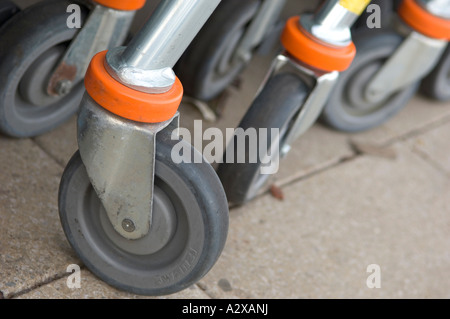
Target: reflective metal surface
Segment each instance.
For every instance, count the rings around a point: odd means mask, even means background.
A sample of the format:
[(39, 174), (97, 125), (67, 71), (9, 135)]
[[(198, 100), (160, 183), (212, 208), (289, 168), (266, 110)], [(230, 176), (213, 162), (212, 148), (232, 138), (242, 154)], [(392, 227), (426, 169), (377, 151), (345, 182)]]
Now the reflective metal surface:
[(340, 0), (328, 0), (315, 15), (309, 14), (303, 14), (300, 19), (300, 23), (302, 27), (315, 37), (327, 43), (338, 46), (346, 46), (350, 44), (352, 38), (350, 28), (359, 16), (340, 5)]
[(47, 89), (48, 94), (53, 95), (65, 95), (79, 82), (83, 79), (92, 57), (98, 52), (121, 45), (124, 41), (134, 17), (136, 11), (122, 11), (106, 8), (98, 4), (93, 10), (80, 31), (70, 45), (55, 70), (49, 81)]
[(171, 120), (156, 124), (147, 124), (130, 121), (114, 115), (96, 104), (89, 95), (85, 94), (78, 119), (78, 143), (81, 157), (86, 168), (90, 181), (101, 201), (114, 228), (119, 234), (128, 239), (139, 239), (147, 234), (151, 226), (152, 215), (156, 134), (165, 129), (172, 130), (178, 127), (178, 114)]
[(122, 55), (123, 61), (130, 66), (145, 70), (156, 70), (166, 68), (172, 68), (181, 56), (220, 2), (220, 0), (172, 0), (170, 1), (162, 1), (156, 10), (140, 32), (136, 35)]
[(276, 57), (272, 64), (271, 68), (257, 94), (259, 94), (267, 81), (276, 74), (283, 72), (287, 69), (291, 72), (297, 73), (300, 77), (309, 79), (312, 84), (307, 97), (303, 105), (299, 105), (299, 111), (289, 128), (284, 137), (283, 145), (280, 154), (283, 158), (290, 151), (292, 142), (307, 131), (316, 121), (320, 115), (326, 103), (331, 92), (339, 77), (339, 72), (336, 71), (328, 73), (316, 70), (311, 70), (292, 57), (286, 51)]
[(157, 94), (166, 92), (170, 90), (175, 82), (176, 78), (175, 74), (172, 69), (167, 67), (161, 69), (149, 70), (137, 68), (129, 65), (122, 59), (122, 54), (126, 47), (119, 47), (109, 50), (107, 53), (105, 66), (109, 74), (119, 82), (132, 89), (147, 93)]
[(420, 4), (428, 11), (434, 15), (447, 19), (450, 19), (450, 0), (417, 0), (419, 4)]
[(252, 56), (253, 50), (256, 46), (260, 44), (268, 33), (270, 29), (274, 27), (279, 15), (287, 0), (264, 0), (261, 5), (257, 14), (250, 24), (239, 45), (235, 53), (235, 57), (249, 63)]
[(430, 38), (417, 32), (412, 32), (403, 42), (391, 57), (386, 61), (367, 86), (365, 95), (367, 100), (373, 102), (380, 101), (395, 92), (421, 79), (431, 71), (438, 62), (447, 46), (447, 41)]

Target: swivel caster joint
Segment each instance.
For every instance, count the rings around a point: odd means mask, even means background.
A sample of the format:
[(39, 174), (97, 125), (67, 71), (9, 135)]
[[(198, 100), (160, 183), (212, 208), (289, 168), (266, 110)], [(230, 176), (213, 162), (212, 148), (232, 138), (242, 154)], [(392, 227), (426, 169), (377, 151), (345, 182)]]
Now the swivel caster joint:
[(307, 77), (313, 80), (313, 85), (307, 97), (286, 134), (280, 155), (285, 156), (289, 151), (294, 140), (303, 134), (315, 123), (328, 99), (329, 95), (338, 80), (340, 72), (345, 71), (351, 64), (357, 51), (352, 41), (350, 28), (370, 1), (337, 1), (327, 1), (315, 15), (307, 14), (289, 19), (281, 37), (281, 41), (286, 51), (277, 57), (269, 74), (269, 78), (278, 73), (287, 65), (301, 77)]
[(89, 178), (105, 209), (110, 222), (119, 234), (128, 239), (138, 239), (144, 237), (149, 231), (152, 221), (153, 196), (155, 169), (156, 135), (166, 129), (169, 135), (178, 127), (178, 115), (164, 122), (153, 124), (138, 123), (111, 114), (97, 104), (90, 96), (86, 95), (82, 101), (82, 106), (78, 119), (78, 141), (80, 154), (87, 171)]
[[(128, 78), (127, 86), (115, 80), (120, 78), (108, 64), (105, 51), (94, 57), (86, 74), (85, 81), (87, 93), (82, 101), (78, 122), (78, 139), (80, 154), (92, 184), (104, 206), (110, 221), (117, 232), (127, 239), (137, 239), (146, 235), (151, 225), (156, 142), (156, 135), (167, 128), (169, 136), (178, 126), (177, 109), (181, 102), (183, 91), (180, 81), (164, 82), (165, 78), (152, 77), (154, 83), (163, 85), (163, 88), (154, 85), (148, 86), (146, 90), (166, 90), (161, 94), (152, 94), (141, 92), (129, 87), (139, 83), (142, 87), (142, 76), (136, 76), (136, 83)], [(159, 72), (146, 72), (151, 75), (159, 75)], [(119, 65), (117, 69), (124, 70)]]
[[(366, 98), (370, 101), (384, 100), (388, 96), (395, 92), (420, 80), (428, 74), (435, 66), (438, 62), (447, 46), (450, 36), (450, 21), (440, 17), (442, 15), (448, 14), (449, 1), (404, 0), (399, 9), (399, 15), (402, 20), (413, 29), (391, 57), (387, 60), (368, 85), (366, 91)], [(430, 12), (436, 12), (439, 11), (439, 16), (435, 16)]]
[[(184, 143), (175, 132), (178, 127), (178, 108), (182, 100), (183, 90), (181, 83), (172, 72), (173, 65), (217, 5), (219, 0), (177, 0), (162, 2), (155, 12), (155, 18), (150, 20), (128, 46), (98, 53), (92, 60), (85, 76), (86, 92), (82, 101), (78, 121), (78, 139), (79, 149), (67, 166), (60, 185), (59, 201), (61, 221), (69, 242), (89, 269), (106, 282), (123, 290), (146, 295), (161, 295), (173, 293), (186, 288), (202, 278), (216, 262), (225, 244), (228, 228), (228, 205), (223, 188), (213, 168), (203, 159), (199, 164), (189, 160), (176, 165), (172, 159), (172, 149), (180, 143)], [(191, 145), (183, 145), (192, 149), (192, 156), (203, 158)], [(178, 43), (180, 31), (185, 45)]]
[[(341, 72), (346, 70), (351, 64), (356, 54), (356, 50), (351, 38), (350, 29), (369, 1), (346, 1), (332, 0), (325, 3), (315, 15), (306, 14), (299, 17), (293, 17), (288, 20), (281, 36), (281, 41), (285, 50), (275, 58), (249, 110), (241, 122), (239, 127), (245, 130), (252, 127), (256, 128), (279, 129), (280, 137), (271, 139), (268, 149), (279, 149), (279, 152), (272, 152), (273, 156), (285, 156), (289, 153), (292, 143), (312, 126), (320, 115), (322, 110), (339, 78)], [(255, 164), (221, 164), (218, 173), (226, 190), (229, 201), (235, 204), (243, 204), (256, 196), (270, 177), (261, 173), (262, 161)]]

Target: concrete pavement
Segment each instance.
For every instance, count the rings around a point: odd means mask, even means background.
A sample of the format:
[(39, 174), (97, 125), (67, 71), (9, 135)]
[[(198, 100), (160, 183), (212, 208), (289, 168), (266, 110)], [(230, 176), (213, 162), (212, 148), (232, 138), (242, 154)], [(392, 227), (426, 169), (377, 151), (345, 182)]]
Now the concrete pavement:
[[(317, 124), (298, 140), (273, 181), (281, 189), (284, 199), (279, 200), (267, 192), (245, 206), (231, 209), (229, 237), (224, 252), (215, 266), (201, 281), (184, 291), (165, 298), (450, 298), (450, 171), (450, 103), (437, 103), (417, 95), (399, 115), (385, 125), (368, 132), (353, 135), (336, 132)], [(148, 298), (118, 291), (94, 277), (80, 262), (67, 242), (59, 222), (57, 200), (59, 181), (66, 163), (77, 148), (75, 117), (53, 132), (32, 139), (16, 140), (0, 136), (0, 296), (7, 298)], [(217, 123), (204, 124), (221, 128), (236, 126), (249, 104), (267, 65), (267, 58), (257, 57), (243, 74), (241, 89), (230, 88), (223, 115)], [(81, 266), (81, 289), (69, 289), (66, 284), (68, 276), (67, 267), (73, 263)], [(379, 265), (381, 272), (381, 288), (369, 289), (366, 282), (370, 274), (366, 268), (373, 264)], [(192, 106), (185, 104), (181, 107), (182, 125), (189, 128), (200, 113)]]

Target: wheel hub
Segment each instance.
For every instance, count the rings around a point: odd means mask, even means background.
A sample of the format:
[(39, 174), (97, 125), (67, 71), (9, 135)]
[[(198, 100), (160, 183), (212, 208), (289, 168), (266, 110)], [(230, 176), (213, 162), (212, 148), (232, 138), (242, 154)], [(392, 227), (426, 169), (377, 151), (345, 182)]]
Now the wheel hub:
[(378, 98), (373, 98), (369, 101), (366, 97), (367, 86), (373, 76), (379, 70), (381, 63), (373, 63), (366, 66), (356, 73), (353, 79), (349, 82), (347, 92), (347, 97), (350, 103), (349, 104), (348, 111), (354, 114), (359, 115), (366, 115), (371, 113), (378, 109), (380, 104), (385, 100), (385, 94), (377, 94)]
[[(153, 214), (153, 220), (148, 234), (142, 238), (135, 240), (130, 240), (123, 237), (115, 230), (111, 224), (103, 207), (101, 209), (100, 218), (101, 224), (108, 238), (117, 246), (127, 252), (139, 255), (149, 255), (160, 250), (168, 244), (175, 232), (177, 221), (175, 209), (168, 196), (159, 188), (155, 185), (154, 193)], [(126, 229), (131, 229), (136, 226), (124, 220), (122, 226)]]
[[(35, 106), (46, 106), (54, 103), (63, 97), (63, 95), (59, 96), (51, 96), (47, 93), (46, 88), (49, 78), (54, 67), (63, 53), (64, 53), (64, 46), (58, 46), (50, 49), (43, 54), (32, 64), (24, 75), (19, 85), (19, 92), (22, 98), (29, 103)], [(64, 95), (70, 93), (69, 89)]]

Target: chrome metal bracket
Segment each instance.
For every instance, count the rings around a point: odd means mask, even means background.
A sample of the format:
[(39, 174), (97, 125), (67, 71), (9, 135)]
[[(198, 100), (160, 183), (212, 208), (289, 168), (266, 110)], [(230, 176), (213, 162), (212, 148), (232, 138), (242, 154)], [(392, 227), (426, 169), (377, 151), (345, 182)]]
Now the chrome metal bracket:
[(124, 11), (111, 9), (100, 5), (96, 5), (90, 14), (85, 24), (71, 43), (53, 73), (48, 83), (47, 90), (47, 94), (58, 96), (68, 94), (77, 83), (83, 79), (92, 57), (97, 53), (120, 45), (124, 42), (135, 14), (135, 11)]
[[(315, 14), (302, 14), (300, 20), (300, 25), (311, 35), (323, 42), (340, 47), (349, 45), (352, 40), (350, 28), (358, 18), (360, 15), (348, 9), (348, 6), (343, 6), (343, 1), (335, 0), (327, 0)], [(367, 1), (352, 1), (359, 7), (365, 7)]]
[(174, 85), (176, 78), (174, 71), (169, 67), (152, 70), (141, 69), (141, 68), (129, 65), (126, 62), (122, 57), (123, 52), (126, 50), (126, 47), (118, 47), (112, 49), (107, 52), (105, 66), (109, 74), (119, 82), (128, 87), (141, 92), (155, 94), (160, 94), (169, 91)]
[[(172, 132), (179, 127), (179, 117), (178, 113), (171, 119), (161, 123), (149, 124), (130, 121), (110, 113), (97, 104), (89, 95), (85, 94), (82, 101), (78, 121), (78, 143), (81, 157), (92, 185), (100, 199), (115, 230), (127, 239), (140, 239), (149, 232), (152, 221), (153, 191), (155, 174), (156, 136), (164, 130)], [(217, 6), (221, 0), (173, 0), (169, 1), (161, 1), (151, 17), (126, 48), (112, 49), (104, 64), (107, 70), (124, 85), (131, 86), (136, 91), (167, 90), (166, 80), (172, 80), (171, 69)], [(97, 8), (100, 12), (98, 17), (93, 13), (89, 20), (93, 20), (92, 29), (98, 31), (103, 29), (104, 24), (108, 26), (109, 20), (101, 13), (104, 8)], [(129, 29), (122, 26), (119, 30), (107, 30), (112, 37), (117, 38), (117, 32)], [(92, 41), (85, 25), (86, 41)], [(94, 28), (95, 23), (101, 24)]]
[(303, 105), (299, 105), (299, 111), (290, 127), (286, 133), (280, 154), (282, 158), (290, 151), (292, 143), (300, 136), (306, 132), (316, 121), (320, 115), (339, 77), (339, 72), (335, 71), (331, 72), (326, 72), (318, 70), (313, 70), (308, 67), (301, 64), (301, 62), (290, 56), (287, 52), (283, 52), (276, 57), (271, 65), (270, 70), (259, 90), (257, 94), (260, 92), (270, 78), (279, 73), (283, 72), (287, 67), (303, 78), (306, 77), (314, 82)]
[(423, 6), (426, 10), (432, 14), (445, 19), (450, 19), (450, 0), (418, 0), (418, 3)]
[[(283, 158), (290, 151), (292, 143), (301, 135), (305, 133), (316, 121), (320, 115), (339, 77), (339, 71), (326, 72), (304, 65), (286, 52), (284, 52), (275, 58), (270, 69), (257, 94), (259, 94), (262, 89), (270, 78), (281, 71), (285, 67), (289, 67), (303, 78), (307, 77), (309, 82), (313, 82), (308, 95), (303, 105), (299, 105), (299, 110), (292, 123), (288, 129), (284, 138), (283, 144), (280, 154)], [(351, 35), (350, 28), (360, 15), (344, 6), (340, 0), (330, 0), (325, 2), (315, 14), (303, 14), (300, 19), (300, 23), (299, 27), (303, 28), (312, 36), (325, 43), (337, 46), (345, 46), (351, 43)], [(363, 8), (367, 4), (361, 1), (357, 6)]]
[(254, 48), (260, 44), (275, 25), (278, 18), (287, 0), (273, 0), (271, 1), (263, 1), (254, 18), (247, 29), (240, 42), (235, 52), (234, 59), (238, 59), (248, 63), (251, 59)]
[(89, 95), (85, 94), (81, 103), (81, 108), (78, 118), (78, 142), (80, 154), (93, 188), (99, 197), (114, 228), (119, 234), (128, 239), (139, 239), (146, 235), (150, 230), (152, 218), (153, 193), (155, 166), (156, 135), (164, 130), (172, 131), (180, 126), (178, 113), (170, 121), (154, 124), (140, 123), (124, 119), (113, 114), (100, 107)]
[(146, 93), (157, 94), (165, 93), (171, 89), (176, 80), (175, 74), (172, 69), (178, 60), (218, 5), (221, 0), (172, 0), (170, 1), (161, 1), (149, 20), (131, 41), (128, 46), (111, 49), (107, 53), (105, 66), (110, 75), (122, 84), (134, 90)]
[(393, 93), (421, 79), (429, 73), (436, 65), (440, 59), (446, 48), (448, 43), (446, 40), (434, 39), (413, 31), (403, 42), (399, 47), (384, 64), (372, 79), (366, 88), (365, 96), (368, 101), (373, 102), (381, 101)]

